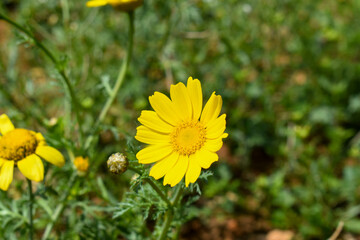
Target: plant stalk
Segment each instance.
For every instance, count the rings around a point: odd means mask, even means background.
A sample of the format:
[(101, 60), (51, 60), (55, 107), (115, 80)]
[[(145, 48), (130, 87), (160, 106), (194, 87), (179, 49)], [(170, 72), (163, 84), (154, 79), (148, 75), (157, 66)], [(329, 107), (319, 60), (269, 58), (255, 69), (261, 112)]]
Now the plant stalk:
[(116, 81), (114, 87), (113, 87), (111, 92), (96, 121), (93, 129), (93, 133), (86, 139), (85, 146), (85, 151), (90, 147), (94, 138), (94, 136), (100, 125), (103, 121), (105, 118), (119, 91), (119, 90), (123, 83), (130, 63), (132, 55), (133, 48), (134, 30), (134, 11), (129, 11), (131, 12), (127, 12), (129, 19), (129, 37), (126, 57), (122, 64)]
[(33, 214), (32, 216), (33, 208), (33, 204), (34, 198), (32, 190), (32, 184), (31, 180), (27, 179), (28, 184), (29, 198), (29, 228), (30, 226), (29, 239), (32, 240), (33, 240), (33, 231), (34, 233), (33, 226)]
[(177, 206), (181, 198), (183, 191), (184, 190), (182, 185), (180, 185), (176, 192), (171, 205), (172, 207), (168, 209), (165, 215), (165, 220), (162, 228), (161, 233), (158, 239), (159, 240), (164, 240), (167, 238), (167, 234), (168, 232), (174, 217), (174, 210)]
[(79, 108), (80, 110), (80, 105), (78, 100), (76, 96), (72, 85), (69, 79), (65, 73), (65, 70), (62, 68), (60, 63), (54, 55), (38, 40), (36, 38), (31, 32), (19, 24), (15, 22), (0, 12), (0, 20), (2, 19), (3, 20), (22, 32), (30, 38), (31, 38), (36, 46), (45, 53), (46, 56), (52, 61), (55, 66), (55, 67), (63, 79), (66, 87), (69, 93), (71, 99), (74, 104), (76, 118), (79, 126), (79, 135), (80, 145), (82, 142), (83, 134), (82, 125), (82, 121), (80, 117)]
[(44, 232), (43, 237), (42, 235), (42, 240), (47, 240), (55, 224), (62, 212), (65, 206), (65, 201), (70, 193), (71, 190), (77, 179), (77, 173), (75, 170), (74, 173), (72, 175), (68, 184), (68, 188), (67, 189), (62, 196), (60, 200), (60, 203), (56, 208), (52, 216), (51, 217), (51, 222), (48, 223)]
[[(144, 179), (157, 193), (161, 198), (168, 206), (170, 209), (172, 206), (172, 204), (160, 188), (149, 178), (144, 178)], [(141, 175), (141, 172), (138, 170), (132, 167), (128, 167), (128, 169), (140, 175)]]
[(165, 219), (161, 232), (160, 236), (159, 236), (158, 240), (165, 240), (167, 238), (167, 234), (172, 222), (173, 218), (173, 209), (168, 209), (167, 213), (166, 211)]

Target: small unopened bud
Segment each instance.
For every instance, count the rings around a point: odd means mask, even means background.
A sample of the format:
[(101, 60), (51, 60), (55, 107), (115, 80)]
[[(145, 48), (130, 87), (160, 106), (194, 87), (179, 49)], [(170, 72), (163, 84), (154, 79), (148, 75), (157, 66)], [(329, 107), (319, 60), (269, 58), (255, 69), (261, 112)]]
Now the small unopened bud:
[(131, 177), (131, 181), (136, 181), (139, 177), (140, 175), (136, 173)]
[(124, 173), (127, 169), (128, 165), (129, 164), (127, 159), (126, 156), (120, 153), (116, 153), (114, 154), (113, 154), (108, 158), (107, 165), (109, 169), (110, 172), (116, 174), (120, 174)]
[(82, 176), (85, 175), (89, 167), (89, 160), (86, 156), (85, 158), (81, 156), (74, 158), (74, 165), (76, 168), (78, 172), (78, 175)]

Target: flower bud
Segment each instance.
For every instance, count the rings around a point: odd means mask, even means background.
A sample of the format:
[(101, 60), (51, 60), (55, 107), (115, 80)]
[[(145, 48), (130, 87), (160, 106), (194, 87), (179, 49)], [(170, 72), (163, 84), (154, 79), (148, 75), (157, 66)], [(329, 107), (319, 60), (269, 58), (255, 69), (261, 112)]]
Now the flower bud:
[(78, 175), (81, 176), (85, 175), (89, 167), (89, 161), (88, 157), (85, 157), (79, 156), (74, 159), (74, 165), (76, 168), (78, 172)]
[(108, 158), (107, 165), (109, 169), (110, 172), (116, 174), (120, 174), (124, 173), (127, 169), (128, 165), (129, 164), (127, 159), (126, 156), (120, 153), (116, 153), (114, 154), (113, 154)]

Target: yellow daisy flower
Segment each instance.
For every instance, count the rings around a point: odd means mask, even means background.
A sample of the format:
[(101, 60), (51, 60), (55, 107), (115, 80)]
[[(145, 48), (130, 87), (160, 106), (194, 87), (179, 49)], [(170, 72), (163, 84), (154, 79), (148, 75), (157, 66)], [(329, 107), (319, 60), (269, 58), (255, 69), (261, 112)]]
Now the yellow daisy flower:
[(41, 133), (36, 133), (29, 130), (18, 128), (14, 128), (14, 126), (6, 114), (1, 114), (0, 119), (0, 189), (6, 191), (13, 179), (13, 171), (15, 164), (25, 177), (31, 180), (38, 182), (42, 181), (44, 176), (44, 167), (40, 157), (57, 166), (62, 167), (65, 162), (61, 153), (54, 148), (47, 146), (44, 138)]
[(122, 11), (130, 11), (135, 9), (143, 4), (143, 0), (92, 0), (86, 3), (87, 7), (96, 7), (103, 6), (109, 4), (118, 9)]
[(157, 179), (164, 177), (163, 185), (170, 184), (172, 187), (179, 183), (185, 174), (185, 184), (193, 183), (198, 179), (202, 168), (208, 169), (212, 163), (218, 160), (218, 155), (215, 153), (221, 148), (223, 143), (222, 139), (227, 137), (228, 133), (224, 133), (226, 126), (225, 113), (219, 117), (222, 105), (222, 98), (214, 92), (202, 110), (203, 98), (201, 84), (199, 80), (189, 77), (186, 87), (182, 82), (171, 86), (170, 91), (171, 100), (165, 95), (159, 92), (155, 92), (149, 99), (151, 106), (156, 111), (142, 111), (141, 115), (138, 119), (142, 125), (137, 128), (137, 134), (135, 138), (139, 141), (150, 145), (139, 151), (136, 156), (139, 162), (145, 164), (155, 163), (150, 172), (150, 175)]

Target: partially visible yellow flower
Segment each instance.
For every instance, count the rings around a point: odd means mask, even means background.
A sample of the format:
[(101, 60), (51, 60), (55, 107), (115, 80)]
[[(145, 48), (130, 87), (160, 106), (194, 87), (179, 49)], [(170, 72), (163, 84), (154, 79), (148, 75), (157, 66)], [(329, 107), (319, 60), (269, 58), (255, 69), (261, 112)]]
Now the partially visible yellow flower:
[(44, 167), (40, 157), (49, 162), (61, 168), (65, 163), (64, 158), (60, 152), (54, 148), (47, 146), (44, 138), (41, 133), (37, 133), (29, 130), (18, 128), (14, 128), (14, 126), (6, 114), (1, 114), (0, 119), (0, 189), (6, 191), (13, 180), (13, 172), (14, 166), (17, 166), (24, 176), (29, 179), (38, 182), (42, 181), (44, 177)]
[(89, 161), (88, 157), (85, 157), (85, 158), (81, 156), (79, 156), (74, 159), (74, 165), (76, 168), (79, 174), (80, 175), (84, 175), (87, 171), (89, 167)]
[(135, 9), (143, 4), (143, 0), (91, 0), (86, 3), (87, 7), (96, 7), (103, 6), (109, 4), (116, 8), (117, 9), (123, 11), (130, 11)]
[(224, 133), (226, 126), (225, 113), (219, 117), (222, 106), (222, 98), (214, 92), (202, 110), (203, 98), (201, 84), (199, 80), (189, 77), (186, 87), (182, 82), (171, 86), (170, 91), (171, 100), (165, 95), (159, 92), (155, 92), (149, 99), (151, 106), (156, 111), (142, 111), (141, 116), (137, 119), (144, 125), (137, 127), (137, 134), (135, 138), (139, 141), (150, 145), (137, 153), (136, 157), (140, 163), (147, 164), (155, 163), (150, 172), (150, 175), (157, 179), (164, 177), (163, 185), (170, 184), (172, 187), (179, 183), (185, 174), (185, 184), (193, 183), (198, 179), (202, 168), (207, 169), (214, 162), (218, 160), (218, 155), (215, 153), (221, 148), (223, 143), (222, 139), (227, 137), (228, 133)]

